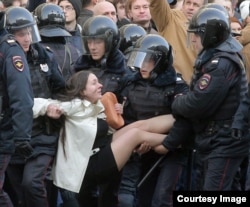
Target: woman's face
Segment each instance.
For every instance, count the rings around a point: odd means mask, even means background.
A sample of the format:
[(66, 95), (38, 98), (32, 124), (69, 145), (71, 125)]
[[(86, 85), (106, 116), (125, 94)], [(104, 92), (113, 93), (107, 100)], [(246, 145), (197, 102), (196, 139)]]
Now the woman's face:
[(88, 47), (90, 52), (90, 54), (93, 60), (97, 61), (101, 61), (101, 60), (103, 57), (105, 53), (105, 43), (103, 39), (88, 39), (87, 42)]
[(142, 64), (142, 65), (140, 69), (141, 77), (142, 75), (143, 79), (149, 79), (150, 77), (151, 71), (154, 69), (155, 65), (155, 61), (152, 59), (149, 59), (145, 60)]
[(100, 84), (97, 78), (94, 74), (90, 74), (88, 78), (88, 79), (85, 90), (84, 89), (83, 94), (84, 98), (92, 103), (96, 103), (97, 101), (101, 99), (102, 95), (102, 84)]

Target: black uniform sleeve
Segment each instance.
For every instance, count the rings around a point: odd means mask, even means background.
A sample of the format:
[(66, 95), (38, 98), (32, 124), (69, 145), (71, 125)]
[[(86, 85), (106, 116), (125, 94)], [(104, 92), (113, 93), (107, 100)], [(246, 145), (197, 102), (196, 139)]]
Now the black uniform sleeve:
[(33, 93), (31, 85), (30, 75), (28, 66), (25, 55), (22, 49), (19, 45), (15, 44), (8, 49), (3, 67), (4, 71), (5, 77), (10, 109), (12, 118), (13, 133), (13, 137), (15, 141), (23, 141), (30, 140), (32, 127), (33, 117), (33, 113), (32, 109), (33, 105)]
[(194, 139), (194, 132), (192, 127), (192, 123), (188, 120), (184, 118), (180, 117), (177, 117), (175, 122), (169, 133), (164, 140), (162, 144), (169, 150), (172, 151), (174, 151), (179, 148), (181, 144), (182, 146), (183, 147), (190, 147), (190, 149), (193, 145)]
[(234, 67), (230, 61), (224, 59), (224, 61), (221, 61), (217, 64), (208, 66), (209, 69), (201, 76), (195, 84), (193, 90), (189, 92), (185, 95), (177, 96), (172, 105), (173, 114), (179, 115), (183, 116), (187, 118), (206, 118), (211, 116), (217, 109), (220, 106), (227, 94), (230, 89), (231, 84), (230, 79), (234, 72)]

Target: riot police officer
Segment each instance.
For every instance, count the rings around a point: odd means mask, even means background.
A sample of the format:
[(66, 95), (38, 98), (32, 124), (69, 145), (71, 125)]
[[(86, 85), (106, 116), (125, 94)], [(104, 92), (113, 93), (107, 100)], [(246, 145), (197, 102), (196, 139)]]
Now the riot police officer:
[[(46, 192), (46, 186), (48, 182), (45, 178), (51, 164), (57, 148), (57, 143), (59, 132), (59, 128), (54, 127), (56, 120), (52, 120), (45, 116), (41, 116), (33, 120), (32, 135), (30, 143), (33, 149), (32, 155), (27, 156), (25, 161), (21, 156), (14, 155), (7, 170), (8, 177), (13, 185), (13, 190), (17, 195), (18, 205), (24, 204), (28, 207), (39, 206), (48, 206), (48, 196)], [(30, 71), (32, 88), (35, 98), (53, 98), (59, 92), (65, 88), (65, 82), (51, 51), (45, 48), (39, 43), (40, 37), (35, 20), (31, 13), (27, 9), (20, 7), (11, 7), (6, 10), (6, 28), (9, 33), (13, 34), (18, 43), (19, 43), (25, 52)], [(20, 188), (20, 182), (22, 182), (22, 187)]]
[(249, 101), (247, 83), (244, 67), (242, 63), (242, 58), (240, 54), (241, 46), (230, 34), (230, 28), (228, 19), (222, 11), (212, 8), (204, 8), (199, 11), (193, 16), (188, 29), (190, 36), (191, 44), (193, 44), (199, 53), (196, 61), (194, 75), (191, 84), (191, 90), (188, 94), (177, 96), (172, 107), (174, 115), (187, 117), (192, 122), (194, 130), (196, 134), (196, 144), (198, 152), (203, 155), (205, 166), (205, 173), (203, 190), (231, 190), (232, 182), (235, 175), (244, 157), (248, 155), (249, 151), (248, 113), (249, 107)]
[(33, 13), (36, 19), (40, 34), (42, 39), (41, 44), (49, 48), (53, 51), (55, 58), (59, 65), (64, 78), (66, 81), (72, 75), (73, 71), (73, 66), (76, 60), (77, 60), (81, 53), (70, 41), (66, 41), (66, 37), (70, 37), (71, 35), (65, 28), (65, 15), (61, 7), (55, 4), (51, 3), (45, 3), (38, 6)]
[[(172, 114), (171, 105), (175, 95), (181, 93), (186, 93), (188, 90), (188, 86), (182, 78), (181, 75), (176, 73), (172, 65), (173, 62), (172, 49), (168, 42), (164, 38), (159, 35), (148, 34), (138, 39), (133, 47), (127, 63), (129, 67), (132, 67), (138, 71), (123, 91), (122, 96), (126, 97), (126, 102), (123, 111), (123, 116), (126, 124), (134, 123), (139, 120), (146, 120), (155, 117)], [(122, 178), (119, 191), (120, 206), (134, 206), (137, 197), (139, 206), (172, 206), (172, 194), (182, 168), (186, 161), (186, 149), (177, 149), (179, 150), (169, 152), (159, 166), (155, 170), (148, 180), (141, 185), (137, 193), (137, 185), (142, 177), (159, 159), (163, 159), (160, 155), (152, 151), (142, 155), (134, 154), (125, 166), (122, 173)], [(168, 131), (164, 131), (160, 133), (168, 133)], [(167, 121), (163, 122), (166, 126)]]
[[(19, 153), (28, 156), (32, 153), (32, 149), (29, 143), (31, 134), (33, 115), (32, 109), (33, 105), (33, 94), (31, 85), (29, 69), (24, 52), (20, 46), (16, 42), (10, 34), (9, 36), (5, 29), (6, 17), (5, 13), (1, 12), (0, 13), (0, 69), (1, 73), (0, 78), (1, 116), (0, 125), (0, 189), (0, 206), (5, 207), (13, 206), (13, 205), (8, 196), (3, 190), (3, 186), (5, 174), (5, 171), (8, 165), (10, 159), (15, 150)], [(15, 148), (14, 141), (16, 144), (16, 150)]]

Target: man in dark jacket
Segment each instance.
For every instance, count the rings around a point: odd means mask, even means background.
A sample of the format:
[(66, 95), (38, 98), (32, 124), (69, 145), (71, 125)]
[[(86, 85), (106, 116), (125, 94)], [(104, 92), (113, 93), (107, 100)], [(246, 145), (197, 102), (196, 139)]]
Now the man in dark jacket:
[(20, 46), (15, 41), (12, 36), (8, 35), (5, 29), (5, 21), (6, 17), (4, 13), (0, 11), (0, 85), (0, 156), (0, 207), (9, 207), (13, 206), (7, 194), (3, 191), (3, 187), (5, 172), (12, 154), (14, 153), (16, 144), (16, 152), (25, 155), (29, 155), (32, 153), (32, 149), (29, 143), (31, 134), (33, 115), (32, 109), (33, 105), (33, 94), (31, 85), (29, 69), (24, 52)]
[[(191, 20), (188, 31), (190, 34), (190, 39), (199, 53), (196, 61), (194, 75), (191, 84), (191, 91), (185, 95), (179, 94), (175, 99), (172, 106), (173, 112), (177, 117), (181, 116), (189, 119), (193, 125), (196, 136), (196, 147), (198, 151), (204, 159), (205, 171), (203, 190), (210, 191), (222, 191), (231, 190), (232, 183), (235, 175), (242, 161), (249, 154), (249, 140), (248, 121), (249, 101), (247, 83), (244, 67), (239, 53), (242, 48), (237, 41), (230, 36), (230, 26), (227, 18), (221, 11), (211, 8), (204, 8), (196, 13)], [(171, 145), (169, 136), (162, 144), (167, 148)]]
[[(16, 193), (17, 200), (14, 206), (21, 206), (25, 204), (26, 207), (40, 206), (43, 207), (49, 206), (48, 201), (47, 187), (48, 183), (46, 179), (46, 175), (50, 169), (52, 162), (56, 152), (59, 133), (59, 127), (55, 127), (56, 120), (52, 120), (45, 116), (41, 116), (33, 120), (32, 134), (30, 144), (33, 150), (31, 154), (28, 154), (24, 157), (16, 154), (12, 157), (11, 162), (7, 169), (7, 174), (13, 189), (11, 191)], [(32, 88), (35, 98), (53, 98), (59, 91), (63, 90), (65, 86), (65, 82), (58, 65), (53, 58), (51, 51), (45, 49), (42, 45), (37, 42), (40, 38), (35, 20), (31, 14), (27, 9), (20, 7), (12, 7), (6, 10), (6, 27), (9, 33), (13, 34), (18, 43), (20, 44), (26, 54), (28, 64), (30, 71)]]

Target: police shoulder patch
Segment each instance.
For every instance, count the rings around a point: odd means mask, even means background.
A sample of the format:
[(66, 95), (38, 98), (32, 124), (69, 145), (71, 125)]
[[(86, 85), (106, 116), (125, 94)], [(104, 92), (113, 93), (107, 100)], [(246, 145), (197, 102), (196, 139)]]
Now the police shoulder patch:
[(21, 56), (13, 56), (12, 59), (13, 64), (15, 68), (19, 71), (23, 71), (24, 67), (23, 61)]
[(211, 80), (211, 76), (208, 74), (204, 74), (200, 79), (198, 85), (198, 86), (200, 90), (203, 90), (208, 87), (209, 84)]

